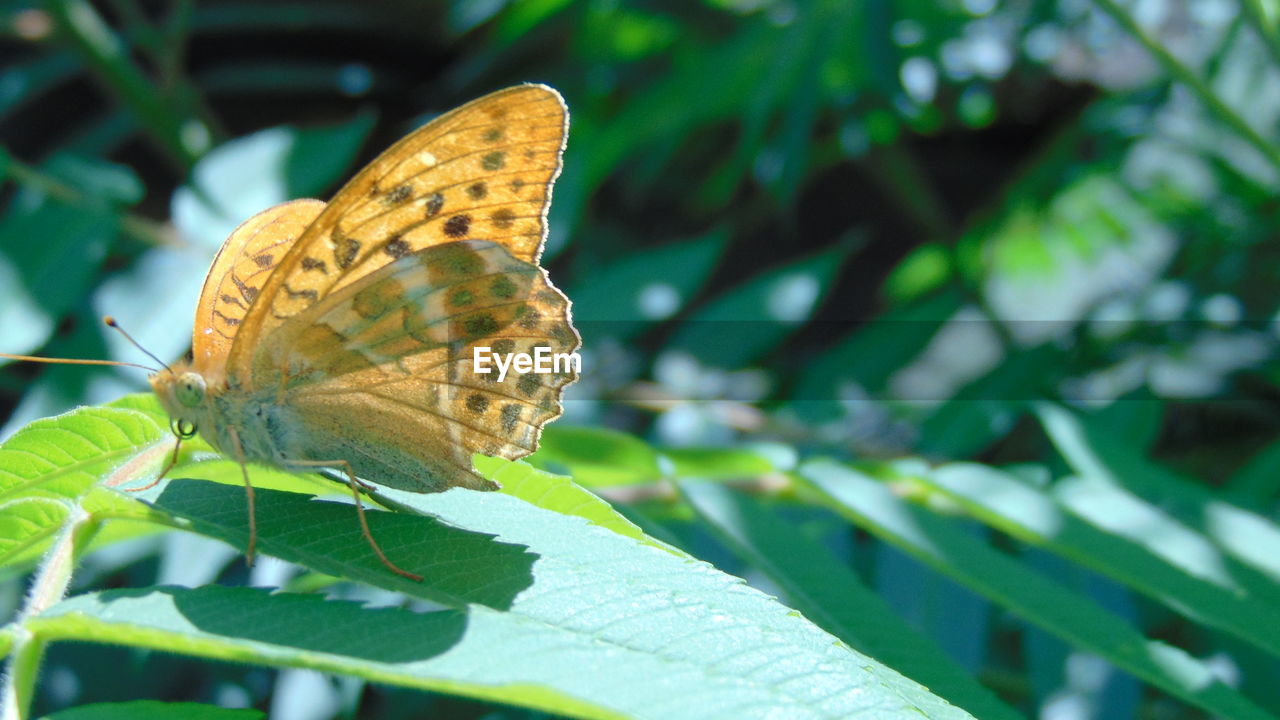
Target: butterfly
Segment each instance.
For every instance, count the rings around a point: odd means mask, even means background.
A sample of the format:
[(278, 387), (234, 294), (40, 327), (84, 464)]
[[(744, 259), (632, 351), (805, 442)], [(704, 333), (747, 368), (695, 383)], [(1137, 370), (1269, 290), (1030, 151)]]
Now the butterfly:
[(536, 450), (542, 426), (560, 415), (563, 388), (576, 379), (576, 369), (567, 363), (556, 372), (486, 373), (473, 366), (477, 346), (494, 353), (574, 353), (580, 344), (568, 301), (538, 264), (547, 231), (546, 216), (567, 135), (568, 113), (562, 97), (549, 86), (526, 84), (493, 92), (434, 119), (389, 148), (358, 173), (328, 201), (298, 199), (263, 211), (240, 224), (217, 253), (199, 296), (190, 361), (167, 366), (150, 377), (150, 385), (169, 415), (178, 443), (197, 434), (241, 465), (249, 500), (251, 561), (256, 533), (248, 463), (258, 463), (294, 471), (338, 470), (350, 484), (363, 534), (384, 565), (407, 578), (422, 579), (390, 562), (370, 533), (359, 494), (364, 480), (407, 491), (429, 493), (456, 487), (493, 491), (499, 486), (476, 473), (470, 461), (474, 452), (514, 460)]

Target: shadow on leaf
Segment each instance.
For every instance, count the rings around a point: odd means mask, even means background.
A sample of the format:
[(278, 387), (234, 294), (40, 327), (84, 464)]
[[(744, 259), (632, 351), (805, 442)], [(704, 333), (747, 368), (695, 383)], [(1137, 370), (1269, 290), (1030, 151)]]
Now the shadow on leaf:
[[(494, 536), (457, 528), (434, 518), (373, 510), (367, 512), (371, 532), (390, 558), (404, 569), (425, 576), (421, 584), (393, 574), (379, 562), (360, 530), (354, 508), (349, 503), (321, 500), (297, 493), (256, 489), (256, 513), (259, 551), (331, 575), (356, 580), (457, 608), (476, 603), (500, 610), (509, 609), (516, 595), (533, 584), (532, 566), (539, 556), (526, 546), (498, 541)], [(188, 521), (195, 532), (226, 541), (243, 550), (248, 543), (248, 512), (244, 489), (209, 481), (184, 479), (168, 483), (154, 501), (155, 508)]]

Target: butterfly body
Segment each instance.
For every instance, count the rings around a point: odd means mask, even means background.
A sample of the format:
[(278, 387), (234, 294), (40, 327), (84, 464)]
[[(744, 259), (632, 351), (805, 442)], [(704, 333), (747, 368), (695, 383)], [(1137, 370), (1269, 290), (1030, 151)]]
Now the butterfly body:
[(497, 489), (495, 484), (472, 473), (462, 472), (430, 455), (406, 453), (387, 447), (386, 439), (366, 435), (356, 424), (320, 422), (277, 398), (272, 393), (246, 394), (209, 385), (200, 405), (188, 408), (178, 398), (177, 388), (198, 374), (189, 368), (179, 366), (159, 372), (150, 379), (153, 389), (177, 427), (198, 428), (202, 438), (224, 456), (288, 470), (311, 469), (315, 464), (340, 458), (349, 462), (358, 476), (386, 486), (413, 492), (435, 492), (458, 486), (481, 490)]

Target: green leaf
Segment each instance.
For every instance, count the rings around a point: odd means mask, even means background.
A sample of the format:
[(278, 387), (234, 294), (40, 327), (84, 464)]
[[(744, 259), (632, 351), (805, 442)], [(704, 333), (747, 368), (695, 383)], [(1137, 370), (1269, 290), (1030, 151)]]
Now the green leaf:
[(891, 376), (920, 354), (943, 325), (961, 305), (959, 292), (945, 290), (883, 313), (875, 321), (864, 324), (814, 361), (798, 379), (792, 398), (798, 401), (792, 406), (805, 416), (817, 415), (829, 417), (839, 408), (834, 401), (842, 385), (853, 384), (874, 397), (884, 390)]
[(1027, 402), (1043, 395), (1056, 369), (1062, 365), (1061, 351), (1049, 344), (1013, 352), (996, 367), (967, 385), (922, 423), (920, 445), (927, 453), (947, 458), (963, 457), (973, 455), (1007, 433), (1025, 412)]
[(1212, 669), (1182, 650), (1145, 637), (1123, 620), (1081, 595), (965, 533), (952, 521), (905, 503), (882, 484), (856, 470), (830, 461), (814, 461), (801, 467), (798, 477), (827, 498), (832, 508), (866, 530), (1030, 622), (1085, 651), (1090, 652), (1162, 690), (1212, 714), (1235, 718), (1274, 718), (1219, 680)]
[(761, 453), (749, 448), (667, 448), (662, 451), (662, 457), (671, 462), (671, 475), (682, 478), (723, 479), (756, 477), (778, 472), (779, 469), (770, 458)]
[(708, 364), (733, 369), (744, 366), (782, 343), (786, 337), (808, 318), (825, 293), (849, 252), (848, 243), (843, 243), (834, 248), (756, 275), (696, 310), (679, 328), (669, 344), (670, 348), (683, 349)]
[[(1270, 578), (1270, 585), (1280, 584), (1280, 527), (1265, 517), (1232, 504), (1206, 490), (1203, 486), (1151, 461), (1125, 443), (1118, 441), (1114, 429), (1055, 405), (1044, 403), (1037, 406), (1036, 411), (1047, 434), (1067, 462), (1081, 476), (1119, 486), (1136, 496), (1158, 505), (1175, 518), (1206, 537), (1231, 556)], [(1266, 588), (1254, 587), (1258, 591), (1267, 592)]]
[(126, 407), (80, 408), (60, 416), (34, 421), (0, 446), (0, 502), (5, 510), (0, 523), (0, 568), (31, 561), (56, 533), (70, 508), (92, 496), (98, 498), (92, 508), (147, 519), (147, 512), (135, 502), (97, 485), (117, 484), (140, 477), (152, 477), (161, 469), (171, 445), (165, 430), (151, 414)]
[(474, 466), (482, 475), (500, 484), (502, 492), (541, 508), (568, 515), (580, 517), (597, 526), (606, 528), (624, 536), (684, 556), (681, 552), (647, 535), (636, 525), (613, 509), (605, 500), (574, 483), (571, 478), (538, 470), (522, 462), (512, 462), (476, 454), (473, 458)]
[(583, 273), (584, 279), (574, 284), (568, 294), (574, 301), (574, 320), (583, 327), (584, 332), (599, 337), (630, 338), (653, 322), (664, 319), (681, 310), (706, 282), (727, 242), (726, 232), (718, 231), (701, 237), (684, 240), (638, 251)]
[[(257, 491), (258, 542), (262, 551), (331, 575), (359, 580), (442, 604), (451, 610), (423, 614), (265, 592), (214, 587), (114, 591), (70, 599), (30, 622), (31, 629), (46, 639), (92, 639), (224, 659), (349, 673), (373, 681), (432, 689), (583, 717), (715, 715), (746, 707), (798, 717), (847, 717), (865, 709), (946, 718), (967, 716), (908, 680), (850, 649), (784, 606), (707, 565), (666, 552), (574, 517), (539, 509), (506, 494), (455, 490), (431, 495), (385, 491), (398, 506), (425, 514), (369, 512), (370, 529), (392, 560), (427, 579), (419, 584), (393, 574), (379, 564), (362, 538), (351, 506), (270, 490)], [(154, 488), (155, 507), (202, 533), (242, 546), (248, 533), (244, 492), (215, 483), (185, 480)]]
[(1228, 487), (1233, 497), (1252, 505), (1261, 505), (1280, 494), (1280, 442), (1273, 442), (1254, 455), (1229, 481)]
[(628, 434), (605, 429), (556, 425), (545, 429), (541, 437), (539, 450), (528, 457), (528, 461), (536, 466), (555, 471), (563, 471), (571, 475), (576, 482), (589, 487), (600, 487), (651, 482), (662, 476), (658, 463), (657, 453), (645, 443)]
[(69, 513), (69, 504), (48, 498), (28, 497), (8, 501), (0, 505), (0, 568), (35, 558), (61, 528)]
[(840, 561), (827, 549), (775, 515), (761, 503), (715, 483), (682, 480), (680, 490), (697, 512), (737, 554), (764, 572), (785, 591), (791, 604), (819, 625), (857, 648), (921, 683), (953, 703), (979, 717), (1012, 720), (1021, 716), (973, 679), (930, 639), (899, 617), (880, 596), (866, 588), (846, 564)]
[(327, 192), (351, 167), (377, 119), (375, 113), (363, 111), (347, 121), (333, 125), (293, 130), (293, 139), (284, 159), (283, 174), (287, 197), (315, 197)]
[(183, 702), (168, 703), (159, 701), (144, 700), (116, 703), (98, 703), (71, 708), (44, 716), (43, 720), (259, 720), (266, 716), (263, 712), (253, 709), (231, 709), (195, 703)]
[(1109, 484), (1076, 478), (1060, 481), (1051, 494), (1032, 488), (993, 468), (967, 463), (942, 466), (920, 480), (938, 489), (985, 522), (1026, 542), (1033, 543), (1102, 573), (1165, 604), (1197, 622), (1227, 631), (1276, 655), (1280, 655), (1280, 610), (1249, 590), (1262, 585), (1261, 578), (1246, 578), (1254, 572), (1218, 552), (1208, 539), (1166, 516), (1161, 510)]
[(372, 115), (360, 114), (348, 122), (329, 127), (301, 129), (289, 127), (275, 127), (224, 143), (203, 156), (193, 169), (190, 183), (175, 192), (172, 201), (173, 222), (186, 238), (197, 241), (212, 254), (240, 223), (260, 211), (296, 197), (322, 193), (338, 180), (354, 158), (373, 123)]
[(118, 215), (106, 206), (90, 203), (80, 206), (72, 206), (32, 189), (24, 188), (14, 197), (0, 221), (0, 280), (5, 281), (0, 297), (14, 303), (4, 305), (0, 315), (6, 329), (0, 351), (23, 354), (41, 346), (50, 337), (57, 321), (83, 298), (117, 234)]
[(38, 420), (28, 425), (0, 446), (0, 501), (37, 497), (63, 501), (74, 501), (101, 480), (110, 483), (115, 472), (133, 478), (145, 470), (156, 472), (164, 460), (164, 451), (172, 445), (165, 436), (166, 431), (149, 416), (139, 411), (119, 408), (78, 408), (58, 417)]

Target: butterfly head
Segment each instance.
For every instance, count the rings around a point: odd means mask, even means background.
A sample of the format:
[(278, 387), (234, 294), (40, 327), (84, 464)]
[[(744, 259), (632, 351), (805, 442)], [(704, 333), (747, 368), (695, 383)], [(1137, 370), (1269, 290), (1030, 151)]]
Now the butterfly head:
[(199, 427), (199, 421), (208, 414), (207, 402), (209, 397), (205, 378), (201, 374), (183, 366), (162, 370), (151, 376), (150, 381), (152, 388), (169, 415), (173, 419), (175, 428), (190, 428), (189, 432), (179, 432), (184, 436), (194, 435), (195, 429)]

